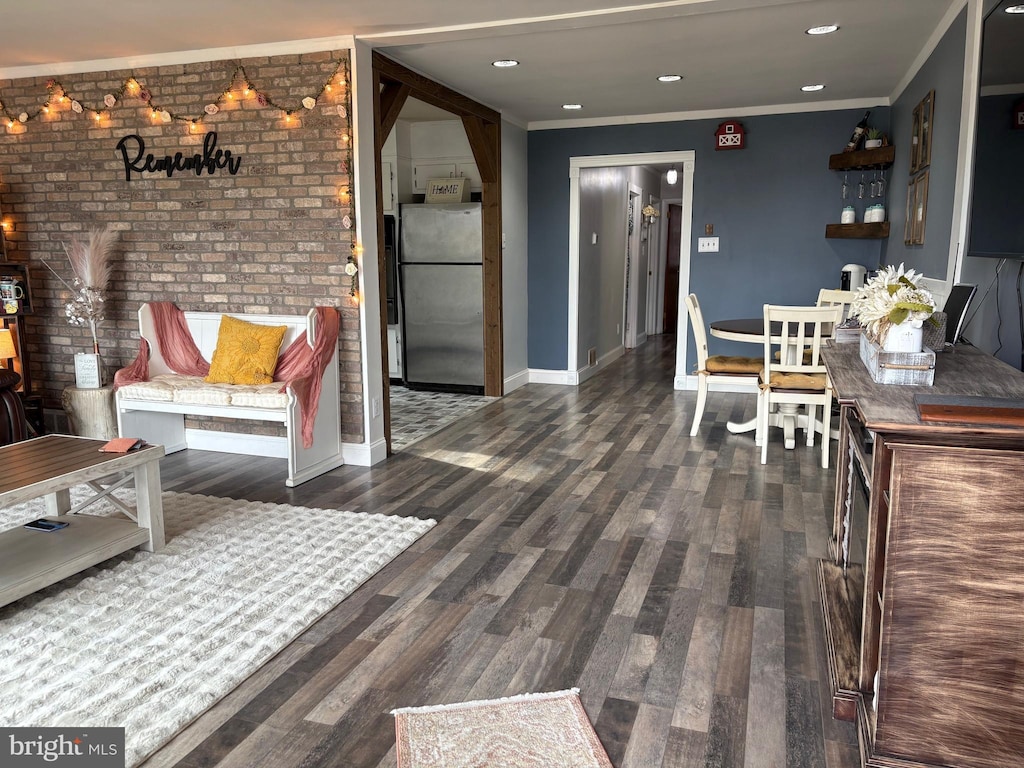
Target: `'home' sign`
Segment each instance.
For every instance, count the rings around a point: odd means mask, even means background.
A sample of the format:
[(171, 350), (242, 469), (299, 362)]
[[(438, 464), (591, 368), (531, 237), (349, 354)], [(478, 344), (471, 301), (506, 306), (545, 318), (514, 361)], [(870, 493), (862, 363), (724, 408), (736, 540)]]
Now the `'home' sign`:
[(427, 184), (424, 203), (457, 203), (470, 201), (470, 190), (467, 177), (452, 177), (448, 178), (430, 179)]

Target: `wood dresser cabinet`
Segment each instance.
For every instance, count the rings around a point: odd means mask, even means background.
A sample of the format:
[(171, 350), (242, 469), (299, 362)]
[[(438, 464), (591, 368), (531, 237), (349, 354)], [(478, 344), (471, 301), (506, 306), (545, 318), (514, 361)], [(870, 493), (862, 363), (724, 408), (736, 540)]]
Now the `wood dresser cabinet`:
[(1024, 426), (1016, 417), (992, 424), (922, 422), (916, 398), (1015, 398), (1024, 408), (1024, 374), (967, 345), (937, 354), (934, 387), (874, 384), (860, 359), (858, 345), (830, 343), (824, 358), (841, 407), (835, 510), (828, 558), (818, 566), (834, 717), (857, 721), (863, 765), (881, 768), (1006, 768), (1024, 765)]

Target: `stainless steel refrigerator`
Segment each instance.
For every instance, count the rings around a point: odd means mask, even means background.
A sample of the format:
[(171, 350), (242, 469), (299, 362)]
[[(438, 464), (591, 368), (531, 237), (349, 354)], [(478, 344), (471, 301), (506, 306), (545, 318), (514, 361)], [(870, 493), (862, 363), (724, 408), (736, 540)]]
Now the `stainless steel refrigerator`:
[(480, 203), (459, 204), (405, 204), (400, 208), (400, 288), (401, 292), (404, 354), (404, 377), (408, 387), (430, 390), (483, 393), (484, 379), (482, 247), (482, 217)]

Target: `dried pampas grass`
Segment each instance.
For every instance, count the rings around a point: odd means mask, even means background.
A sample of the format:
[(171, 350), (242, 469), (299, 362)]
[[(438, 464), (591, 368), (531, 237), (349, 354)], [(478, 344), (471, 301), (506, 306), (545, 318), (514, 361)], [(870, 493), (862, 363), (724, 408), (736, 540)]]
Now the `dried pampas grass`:
[(72, 282), (68, 283), (48, 264), (44, 263), (72, 294), (71, 300), (65, 305), (65, 312), (70, 324), (78, 326), (88, 325), (92, 335), (94, 352), (98, 354), (99, 348), (96, 326), (105, 316), (105, 292), (110, 279), (112, 268), (111, 261), (116, 233), (108, 226), (91, 230), (87, 244), (74, 237), (64, 248), (74, 275)]
[(88, 244), (84, 244), (76, 238), (72, 239), (70, 246), (65, 245), (65, 250), (73, 271), (83, 286), (96, 290), (105, 290), (109, 282), (111, 271), (111, 257), (116, 234), (108, 225), (100, 229), (95, 229), (90, 232)]

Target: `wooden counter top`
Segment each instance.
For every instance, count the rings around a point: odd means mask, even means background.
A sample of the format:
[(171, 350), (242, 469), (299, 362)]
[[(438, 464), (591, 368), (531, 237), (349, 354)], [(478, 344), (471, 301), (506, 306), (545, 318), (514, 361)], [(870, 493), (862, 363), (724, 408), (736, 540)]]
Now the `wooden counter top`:
[(923, 423), (919, 417), (915, 396), (930, 398), (949, 396), (1020, 400), (1024, 407), (1024, 373), (966, 343), (936, 354), (936, 366), (933, 386), (915, 386), (874, 383), (860, 358), (859, 344), (830, 342), (822, 354), (840, 404), (856, 405), (866, 427), (873, 430), (914, 436), (925, 431), (933, 438), (938, 434), (959, 435), (987, 435), (999, 438), (1024, 439), (1024, 428), (1011, 424), (963, 424)]

